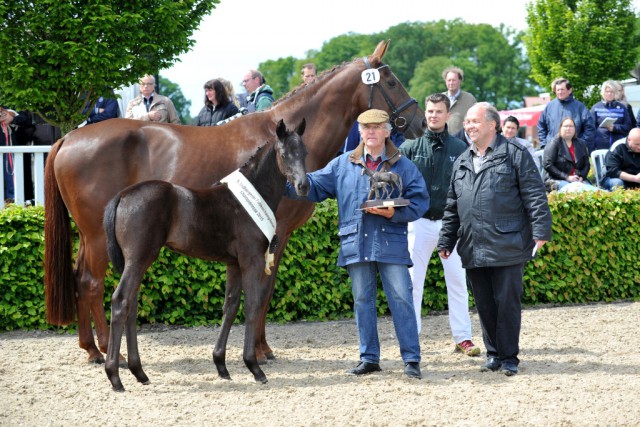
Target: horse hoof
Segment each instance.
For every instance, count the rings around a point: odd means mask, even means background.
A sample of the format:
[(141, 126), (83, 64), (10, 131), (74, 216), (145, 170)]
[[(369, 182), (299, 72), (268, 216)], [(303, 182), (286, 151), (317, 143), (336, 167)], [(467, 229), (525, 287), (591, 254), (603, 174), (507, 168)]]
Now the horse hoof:
[(225, 375), (219, 374), (219, 378), (225, 380), (231, 381), (231, 378), (229, 374)]
[(119, 386), (112, 386), (112, 390), (115, 392), (121, 393), (125, 391), (125, 388), (121, 385)]
[(267, 353), (266, 356), (268, 360), (275, 360), (276, 358), (275, 354), (273, 353)]
[(267, 376), (260, 378), (256, 378), (255, 381), (262, 384), (266, 384), (268, 381), (266, 377)]
[(103, 356), (101, 355), (99, 356), (94, 356), (93, 358), (91, 355), (88, 359), (88, 363), (93, 364), (104, 364), (105, 362), (105, 360)]

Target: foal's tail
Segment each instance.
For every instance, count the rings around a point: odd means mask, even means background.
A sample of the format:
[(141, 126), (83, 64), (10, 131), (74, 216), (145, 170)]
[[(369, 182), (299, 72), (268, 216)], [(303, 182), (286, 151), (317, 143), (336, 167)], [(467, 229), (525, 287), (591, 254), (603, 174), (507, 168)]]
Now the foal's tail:
[(107, 239), (107, 248), (109, 257), (115, 270), (121, 274), (123, 273), (124, 267), (124, 257), (120, 246), (115, 235), (116, 219), (116, 213), (121, 197), (119, 193), (110, 201), (105, 209), (103, 224)]
[(45, 222), (44, 226), (45, 244), (44, 264), (45, 268), (44, 280), (45, 284), (46, 316), (48, 323), (58, 325), (65, 325), (75, 321), (76, 307), (76, 281), (72, 264), (72, 231), (68, 211), (62, 199), (57, 180), (54, 171), (54, 164), (58, 153), (64, 141), (63, 137), (53, 145), (46, 162), (44, 182), (45, 186)]

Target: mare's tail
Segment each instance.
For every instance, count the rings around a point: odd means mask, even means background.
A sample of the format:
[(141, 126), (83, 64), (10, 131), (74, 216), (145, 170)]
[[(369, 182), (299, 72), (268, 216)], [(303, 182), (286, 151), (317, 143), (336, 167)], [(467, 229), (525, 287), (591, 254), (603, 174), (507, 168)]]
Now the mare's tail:
[(72, 260), (72, 231), (68, 211), (62, 199), (54, 169), (55, 160), (65, 138), (61, 138), (53, 146), (46, 160), (44, 181), (45, 187), (45, 222), (44, 226), (45, 244), (44, 264), (45, 268), (44, 280), (45, 284), (46, 317), (49, 324), (64, 325), (75, 322), (76, 308), (76, 280), (73, 269)]
[(121, 274), (122, 274), (125, 265), (122, 250), (118, 242), (115, 234), (116, 220), (116, 213), (121, 197), (119, 193), (110, 201), (105, 209), (103, 224), (107, 239), (107, 248), (109, 257), (115, 270)]

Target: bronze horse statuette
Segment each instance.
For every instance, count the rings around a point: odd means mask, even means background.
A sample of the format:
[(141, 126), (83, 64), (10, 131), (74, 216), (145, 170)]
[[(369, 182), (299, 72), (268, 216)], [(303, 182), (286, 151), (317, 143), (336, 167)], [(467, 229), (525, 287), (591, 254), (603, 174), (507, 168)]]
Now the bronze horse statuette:
[(104, 217), (109, 256), (116, 270), (123, 274), (112, 298), (112, 317), (105, 371), (115, 391), (125, 391), (119, 376), (119, 355), (122, 332), (127, 332), (128, 367), (140, 383), (148, 384), (149, 380), (142, 367), (137, 344), (136, 319), (138, 294), (144, 274), (157, 257), (163, 245), (182, 254), (208, 260), (224, 262), (241, 279), (228, 289), (221, 335), (213, 353), (213, 359), (221, 378), (231, 379), (225, 363), (226, 341), (240, 304), (241, 291), (244, 291), (246, 321), (243, 360), (257, 382), (267, 383), (267, 378), (258, 364), (255, 351), (255, 335), (261, 305), (266, 296), (260, 283), (265, 270), (266, 255), (275, 232), (275, 221), (270, 223), (270, 232), (262, 229), (243, 206), (241, 197), (256, 196), (250, 192), (251, 185), (257, 192), (257, 201), (262, 197), (263, 204), (253, 202), (253, 207), (268, 217), (273, 215), (284, 193), (287, 179), (300, 196), (305, 196), (310, 189), (305, 167), (307, 151), (302, 141), (305, 125), (304, 118), (295, 132), (288, 132), (282, 119), (278, 124), (276, 132), (278, 140), (261, 148), (251, 160), (239, 169), (241, 190), (237, 194), (232, 192), (232, 184), (220, 183), (207, 190), (193, 190), (163, 181), (147, 181), (133, 185), (120, 192), (107, 206)]
[[(381, 41), (372, 54), (324, 71), (313, 83), (299, 86), (276, 102), (271, 109), (246, 115), (221, 126), (213, 127), (184, 126), (123, 119), (113, 119), (74, 130), (63, 137), (51, 148), (45, 172), (45, 282), (47, 317), (49, 323), (63, 325), (78, 321), (79, 346), (87, 351), (90, 362), (103, 363), (108, 346), (109, 328), (104, 309), (104, 279), (109, 261), (102, 219), (106, 204), (121, 190), (139, 182), (150, 180), (166, 181), (196, 190), (208, 188), (246, 162), (262, 143), (275, 140), (275, 125), (282, 118), (287, 123), (298, 123), (306, 117), (305, 144), (309, 152), (306, 163), (307, 171), (313, 171), (325, 166), (337, 153), (358, 115), (371, 107), (388, 111), (394, 126), (409, 138), (421, 136), (426, 125), (423, 113), (382, 59), (389, 43)], [(283, 198), (276, 211), (278, 246), (274, 255), (276, 271), (290, 234), (308, 220), (313, 213), (314, 203)], [(256, 352), (259, 362), (274, 356), (265, 338), (265, 319), (275, 284), (276, 274), (261, 278), (267, 296), (257, 310)], [(70, 214), (80, 234), (80, 244), (74, 269)], [(227, 286), (240, 288), (238, 272), (227, 270)], [(376, 70), (379, 74), (379, 82), (365, 82), (362, 75)], [(97, 347), (92, 330), (92, 318), (97, 338)]]

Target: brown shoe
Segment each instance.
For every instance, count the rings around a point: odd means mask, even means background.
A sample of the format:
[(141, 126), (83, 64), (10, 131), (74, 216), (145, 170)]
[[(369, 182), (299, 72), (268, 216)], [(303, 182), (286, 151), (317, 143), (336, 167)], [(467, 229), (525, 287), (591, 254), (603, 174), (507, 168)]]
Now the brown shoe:
[(472, 357), (480, 355), (480, 349), (470, 340), (465, 340), (455, 345), (455, 352), (460, 352), (466, 355)]

